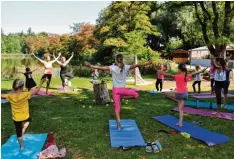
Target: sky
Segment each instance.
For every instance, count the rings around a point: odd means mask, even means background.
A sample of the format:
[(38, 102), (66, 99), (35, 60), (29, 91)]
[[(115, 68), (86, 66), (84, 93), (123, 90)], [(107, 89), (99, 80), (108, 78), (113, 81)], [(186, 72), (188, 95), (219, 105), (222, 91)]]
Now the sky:
[(19, 32), (24, 31), (25, 33), (30, 26), (33, 32), (37, 33), (43, 31), (51, 33), (63, 34), (64, 33), (70, 33), (71, 29), (68, 27), (74, 23), (85, 22), (90, 22), (91, 24), (95, 24), (98, 17), (100, 11), (109, 5), (111, 1), (69, 1), (71, 2), (65, 1), (60, 1), (48, 2), (44, 1), (38, 2), (34, 1), (21, 1), (23, 2), (17, 1), (5, 1), (1, 3), (1, 26), (5, 34)]

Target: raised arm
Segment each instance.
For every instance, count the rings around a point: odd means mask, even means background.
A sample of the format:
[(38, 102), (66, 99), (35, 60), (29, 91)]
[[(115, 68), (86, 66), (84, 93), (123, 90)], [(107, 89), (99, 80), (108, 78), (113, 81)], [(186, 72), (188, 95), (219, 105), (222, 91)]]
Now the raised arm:
[(153, 64), (152, 63), (152, 61), (148, 61), (148, 62), (144, 64), (140, 64), (132, 65), (130, 66), (130, 70), (135, 69), (137, 67), (143, 67), (149, 65)]
[(37, 68), (33, 70), (30, 72), (34, 72), (39, 69)]
[(46, 62), (42, 60), (36, 56), (35, 55), (34, 53), (31, 54), (38, 60), (44, 64)]
[(207, 69), (209, 68), (207, 67), (202, 70), (192, 73), (193, 77), (195, 75), (203, 72)]
[(95, 69), (107, 71), (111, 70), (109, 68), (109, 66), (96, 66), (92, 65), (89, 63), (85, 61), (85, 66), (90, 68)]
[(65, 66), (70, 62), (74, 55), (73, 51), (71, 57), (62, 65), (66, 65)]
[[(58, 60), (57, 59), (57, 63), (61, 65), (63, 64)], [(55, 55), (53, 54), (54, 59), (56, 59)]]
[[(61, 53), (59, 53), (59, 56), (50, 62), (54, 63), (54, 62), (58, 61), (59, 57), (60, 59)], [(55, 56), (54, 55), (54, 57), (55, 57)]]
[(215, 59), (212, 59), (211, 62), (212, 66), (213, 64), (216, 69), (218, 68), (221, 68), (221, 66), (218, 66), (215, 61)]

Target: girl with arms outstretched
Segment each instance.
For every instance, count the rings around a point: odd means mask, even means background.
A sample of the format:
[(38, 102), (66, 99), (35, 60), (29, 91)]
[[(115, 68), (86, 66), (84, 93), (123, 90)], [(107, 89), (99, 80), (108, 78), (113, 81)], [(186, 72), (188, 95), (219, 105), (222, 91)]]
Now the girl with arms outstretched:
[(120, 99), (123, 98), (133, 98), (137, 99), (139, 97), (138, 93), (134, 90), (132, 89), (128, 89), (125, 87), (126, 83), (126, 79), (128, 74), (130, 70), (134, 69), (137, 67), (141, 67), (149, 65), (153, 64), (152, 63), (152, 61), (147, 62), (149, 63), (143, 64), (129, 65), (125, 65), (123, 62), (124, 57), (122, 54), (118, 54), (116, 57), (116, 65), (106, 66), (94, 66), (88, 63), (84, 64), (88, 67), (94, 69), (109, 71), (111, 72), (112, 76), (113, 83), (112, 94), (113, 102), (114, 100), (115, 113), (117, 124), (117, 129), (119, 130), (121, 129), (120, 116)]

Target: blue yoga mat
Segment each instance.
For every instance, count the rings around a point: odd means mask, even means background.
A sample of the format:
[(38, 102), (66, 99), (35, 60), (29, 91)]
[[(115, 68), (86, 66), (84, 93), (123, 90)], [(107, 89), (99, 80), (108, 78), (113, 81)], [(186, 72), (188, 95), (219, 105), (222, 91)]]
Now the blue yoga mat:
[(117, 130), (117, 124), (115, 120), (109, 120), (109, 127), (110, 133), (111, 147), (119, 148), (120, 147), (130, 147), (141, 146), (145, 146), (146, 144), (139, 130), (135, 121), (133, 120), (120, 120), (122, 128), (121, 130)]
[(213, 146), (219, 144), (225, 143), (229, 141), (230, 140), (229, 137), (225, 136), (225, 135), (209, 131), (210, 130), (205, 129), (187, 122), (183, 122), (183, 127), (180, 127), (175, 124), (178, 122), (178, 119), (173, 116), (169, 115), (164, 115), (162, 116), (158, 116), (152, 117), (156, 120), (176, 130), (180, 132), (184, 132), (188, 133), (195, 139), (200, 140), (204, 142), (209, 146)]
[[(198, 107), (205, 108), (210, 108), (210, 103), (208, 102), (202, 102), (198, 101)], [(185, 106), (193, 107), (197, 107), (197, 101), (193, 101), (187, 100), (185, 104)]]
[(38, 159), (37, 155), (41, 152), (42, 149), (47, 138), (47, 134), (25, 134), (24, 137), (24, 143), (25, 147), (24, 150), (20, 150), (20, 146), (17, 139), (16, 135), (12, 135), (7, 141), (1, 148), (1, 158), (4, 159)]
[(1, 104), (2, 104), (9, 102), (5, 99), (1, 99)]
[[(229, 110), (234, 110), (234, 105), (227, 104), (226, 109)], [(212, 108), (215, 109), (217, 108), (217, 104), (216, 103), (212, 103)]]

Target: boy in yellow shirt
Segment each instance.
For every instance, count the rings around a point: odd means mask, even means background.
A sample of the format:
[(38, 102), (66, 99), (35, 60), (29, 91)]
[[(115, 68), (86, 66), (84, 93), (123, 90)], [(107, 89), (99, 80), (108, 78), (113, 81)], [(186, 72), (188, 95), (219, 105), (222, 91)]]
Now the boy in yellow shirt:
[[(39, 87), (40, 88), (33, 89), (29, 92), (25, 92), (23, 91), (24, 87), (24, 81), (20, 79), (14, 79), (12, 87), (14, 92), (10, 94), (2, 94), (1, 96), (2, 98), (6, 98), (11, 104), (12, 116), (13, 121), (15, 125), (16, 130), (16, 134), (20, 145), (20, 149), (24, 149), (23, 138), (25, 132), (29, 125), (31, 121), (31, 118), (29, 114), (29, 105), (28, 100), (31, 99), (31, 95), (37, 94), (39, 91), (42, 85), (41, 83)], [(23, 124), (24, 122), (24, 126)]]

